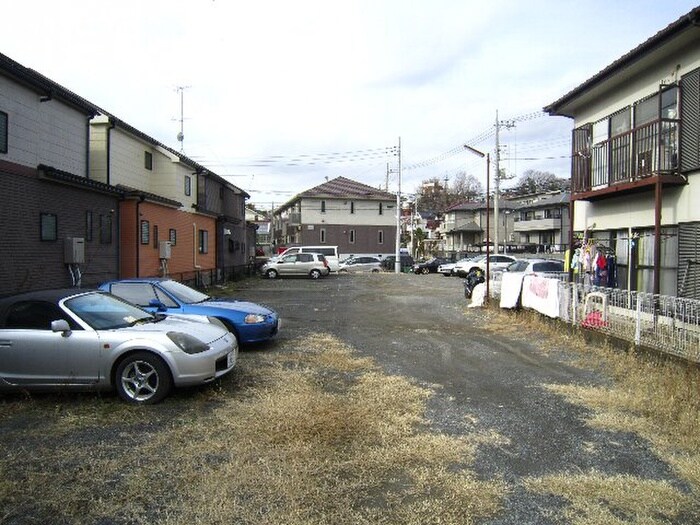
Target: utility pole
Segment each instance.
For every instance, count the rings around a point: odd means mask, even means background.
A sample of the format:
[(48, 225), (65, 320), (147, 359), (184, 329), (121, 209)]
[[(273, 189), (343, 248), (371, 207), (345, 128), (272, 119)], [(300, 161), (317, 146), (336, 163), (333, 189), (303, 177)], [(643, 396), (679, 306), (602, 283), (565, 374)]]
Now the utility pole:
[(500, 171), (500, 140), (499, 133), (501, 127), (510, 128), (514, 127), (514, 123), (511, 121), (499, 121), (497, 109), (495, 126), (496, 130), (495, 137), (495, 173), (494, 178), (495, 182), (494, 211), (495, 220), (494, 231), (494, 249), (496, 254), (499, 253), (499, 211), (500, 189), (501, 172)]
[(398, 143), (398, 189), (396, 199), (396, 209), (397, 207), (396, 215), (397, 219), (396, 224), (397, 231), (396, 232), (395, 259), (395, 273), (400, 273), (401, 269), (400, 250), (401, 228), (401, 186), (402, 172), (401, 149), (401, 139), (399, 136)]

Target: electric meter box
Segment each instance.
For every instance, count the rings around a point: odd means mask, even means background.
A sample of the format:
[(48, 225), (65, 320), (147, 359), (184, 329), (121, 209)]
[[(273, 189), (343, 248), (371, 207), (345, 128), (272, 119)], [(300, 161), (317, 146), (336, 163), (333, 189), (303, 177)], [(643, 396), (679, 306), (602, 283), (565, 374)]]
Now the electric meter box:
[(160, 256), (159, 254), (160, 259), (170, 259), (171, 257), (172, 244), (171, 241), (164, 241), (159, 241), (159, 248)]
[(65, 264), (84, 264), (85, 260), (85, 243), (84, 238), (72, 237), (65, 238), (64, 249), (64, 260)]

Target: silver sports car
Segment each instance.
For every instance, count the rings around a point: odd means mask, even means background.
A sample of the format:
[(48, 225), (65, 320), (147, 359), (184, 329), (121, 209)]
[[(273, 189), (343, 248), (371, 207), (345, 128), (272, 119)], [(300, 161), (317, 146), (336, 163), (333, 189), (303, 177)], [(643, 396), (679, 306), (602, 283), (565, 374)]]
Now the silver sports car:
[(27, 390), (74, 389), (115, 389), (124, 400), (137, 404), (152, 404), (161, 400), (175, 387), (206, 383), (231, 371), (237, 362), (238, 344), (235, 337), (214, 318), (154, 315), (112, 295), (101, 291), (69, 289), (32, 292), (0, 299), (0, 389)]

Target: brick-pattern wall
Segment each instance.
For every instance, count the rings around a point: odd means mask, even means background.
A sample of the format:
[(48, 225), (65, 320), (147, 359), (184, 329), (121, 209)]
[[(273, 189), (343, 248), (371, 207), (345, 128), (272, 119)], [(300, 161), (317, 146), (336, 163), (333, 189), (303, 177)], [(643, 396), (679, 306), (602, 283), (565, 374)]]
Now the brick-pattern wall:
[[(0, 296), (32, 290), (67, 287), (72, 286), (72, 279), (64, 260), (64, 243), (66, 237), (85, 237), (85, 264), (81, 265), (83, 287), (93, 287), (101, 282), (118, 277), (118, 240), (117, 236), (118, 202), (116, 197), (41, 179), (31, 169), (11, 170), (0, 168), (0, 194), (3, 200), (0, 210)], [(57, 241), (40, 241), (40, 217), (42, 213), (55, 214), (57, 219)], [(111, 243), (105, 244), (100, 242), (100, 217), (112, 218)], [(87, 212), (92, 212), (92, 240), (87, 239)]]

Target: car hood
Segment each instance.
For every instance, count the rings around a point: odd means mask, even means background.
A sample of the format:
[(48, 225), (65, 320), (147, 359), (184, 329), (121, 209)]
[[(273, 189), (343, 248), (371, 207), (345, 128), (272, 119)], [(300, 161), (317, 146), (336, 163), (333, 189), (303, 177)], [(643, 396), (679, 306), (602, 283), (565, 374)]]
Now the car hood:
[(256, 303), (238, 300), (231, 298), (216, 298), (198, 304), (198, 306), (206, 308), (215, 308), (254, 314), (268, 315), (274, 312), (272, 310)]
[(201, 321), (195, 318), (186, 318), (183, 316), (168, 316), (157, 322), (142, 323), (131, 327), (118, 329), (118, 330), (142, 333), (165, 333), (173, 331), (186, 333), (195, 337), (207, 343), (210, 343), (220, 338), (228, 333), (227, 330), (218, 325)]

